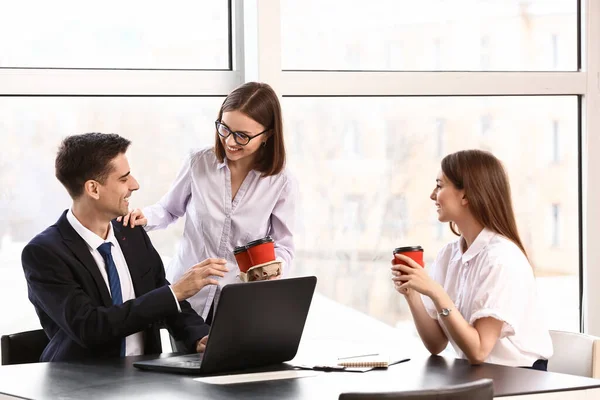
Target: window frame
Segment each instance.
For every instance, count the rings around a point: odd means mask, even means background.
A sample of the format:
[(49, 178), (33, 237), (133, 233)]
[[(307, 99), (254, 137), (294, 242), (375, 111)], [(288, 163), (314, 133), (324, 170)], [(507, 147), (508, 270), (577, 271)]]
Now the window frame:
[(600, 239), (600, 224), (595, 224), (591, 221), (600, 221), (600, 209), (594, 205), (600, 204), (600, 186), (591, 184), (600, 180), (600, 157), (590, 157), (592, 153), (600, 154), (600, 136), (592, 133), (600, 131), (600, 50), (600, 2), (593, 0), (577, 0), (578, 20), (578, 71), (513, 71), (509, 72), (487, 71), (460, 72), (442, 71), (281, 71), (281, 35), (280, 0), (255, 0), (257, 20), (263, 31), (257, 46), (262, 57), (269, 59), (271, 63), (259, 63), (257, 76), (270, 83), (281, 96), (288, 97), (323, 96), (339, 97), (348, 96), (472, 96), (577, 95), (579, 100), (578, 162), (579, 166), (578, 180), (579, 228), (579, 279), (580, 331), (600, 336), (600, 314), (592, 312), (600, 308), (600, 268), (594, 268), (592, 261), (600, 259), (600, 246), (589, 246)]
[(234, 37), (235, 27), (238, 26), (236, 11), (239, 11), (241, 4), (238, 0), (216, 0), (219, 1), (226, 1), (227, 13), (227, 47), (226, 51), (228, 56), (227, 68), (185, 68), (179, 69), (142, 67), (138, 68), (122, 67), (80, 67), (56, 66), (52, 67), (38, 66), (20, 66), (0, 67), (0, 71), (7, 70), (10, 72), (23, 70), (46, 71), (52, 70), (65, 71), (74, 71), (78, 70), (85, 71), (171, 71), (229, 71), (233, 70), (235, 52), (234, 51)]
[(243, 0), (227, 0), (229, 38), (227, 51), (229, 55), (229, 69), (222, 70), (196, 69), (175, 70), (171, 69), (116, 69), (72, 68), (0, 68), (0, 96), (113, 96), (225, 96), (238, 85), (244, 82), (243, 14), (244, 10)]
[(600, 129), (600, 2), (593, 0), (576, 0), (578, 5), (578, 70), (571, 72), (554, 71), (544, 72), (495, 72), (484, 71), (462, 72), (426, 71), (281, 71), (281, 0), (230, 0), (230, 56), (231, 70), (221, 71), (199, 70), (88, 70), (66, 69), (0, 69), (0, 96), (224, 96), (241, 83), (255, 80), (268, 82), (280, 96), (435, 96), (576, 95), (579, 99), (580, 130), (578, 134), (579, 186), (579, 232), (580, 324), (582, 332), (600, 335), (600, 313), (594, 312), (600, 308), (600, 270), (592, 261), (600, 259), (600, 246), (593, 246), (600, 238), (600, 217), (600, 185), (592, 185), (600, 180), (600, 157), (591, 155), (600, 153)]

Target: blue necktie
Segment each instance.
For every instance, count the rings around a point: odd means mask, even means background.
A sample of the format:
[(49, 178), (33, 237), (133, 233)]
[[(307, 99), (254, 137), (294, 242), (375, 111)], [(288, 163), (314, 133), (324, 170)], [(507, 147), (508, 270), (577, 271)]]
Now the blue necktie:
[[(102, 256), (105, 262), (113, 305), (119, 305), (123, 303), (122, 297), (121, 286), (118, 272), (111, 253), (111, 249), (112, 243), (106, 242), (98, 247), (98, 250)], [(120, 356), (123, 357), (125, 354), (125, 339), (123, 338), (121, 342)]]

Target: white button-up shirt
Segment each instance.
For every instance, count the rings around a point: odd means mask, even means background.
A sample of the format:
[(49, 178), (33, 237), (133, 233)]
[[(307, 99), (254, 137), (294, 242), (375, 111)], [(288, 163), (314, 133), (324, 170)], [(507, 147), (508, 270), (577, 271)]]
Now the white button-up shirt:
[[(112, 225), (112, 223), (109, 223), (109, 229), (106, 241), (82, 225), (80, 221), (76, 218), (71, 209), (67, 213), (67, 219), (76, 232), (81, 236), (87, 245), (89, 250), (97, 265), (110, 293), (110, 287), (104, 259), (99, 251), (97, 250), (99, 246), (106, 242), (112, 243), (111, 250), (112, 256), (118, 273), (120, 282), (123, 302), (136, 298), (128, 266), (118, 242), (115, 237)], [(143, 332), (138, 332), (126, 337), (125, 348), (125, 355), (127, 356), (143, 354)]]
[(186, 215), (183, 235), (177, 254), (167, 268), (167, 277), (172, 284), (182, 276), (187, 269), (208, 258), (226, 258), (229, 271), (224, 278), (218, 278), (219, 286), (209, 285), (188, 300), (192, 306), (205, 319), (213, 300), (217, 301), (220, 287), (233, 282), (239, 282), (239, 269), (233, 253), (235, 247), (269, 235), (274, 239), (276, 257), (283, 262), (283, 275), (290, 268), (294, 253), (293, 233), (297, 187), (296, 182), (285, 168), (280, 174), (265, 177), (251, 169), (232, 200), (231, 177), (226, 158), (222, 163), (218, 161), (211, 147), (193, 153), (186, 159), (171, 188), (157, 204), (142, 209), (148, 221), (145, 230), (162, 229)]
[[(456, 308), (471, 326), (479, 318), (492, 317), (503, 322), (500, 338), (484, 362), (513, 366), (532, 366), (537, 359), (548, 359), (553, 353), (552, 342), (541, 311), (533, 272), (528, 260), (516, 244), (502, 236), (484, 228), (464, 254), (461, 249), (462, 238), (445, 246), (439, 253), (432, 267), (430, 273), (433, 279), (441, 284), (455, 304)], [(441, 319), (431, 299), (423, 295), (425, 307), (432, 318)], [(441, 326), (459, 357), (466, 357), (440, 321)]]

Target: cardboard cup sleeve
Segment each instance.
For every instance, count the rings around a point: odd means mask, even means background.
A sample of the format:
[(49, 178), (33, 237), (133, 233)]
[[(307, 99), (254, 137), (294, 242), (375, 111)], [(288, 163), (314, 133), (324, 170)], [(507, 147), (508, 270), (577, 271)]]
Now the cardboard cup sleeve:
[(273, 277), (281, 275), (282, 261), (275, 260), (254, 266), (249, 269), (246, 273), (240, 271), (240, 277), (241, 281), (246, 282), (259, 281), (264, 280), (268, 280)]

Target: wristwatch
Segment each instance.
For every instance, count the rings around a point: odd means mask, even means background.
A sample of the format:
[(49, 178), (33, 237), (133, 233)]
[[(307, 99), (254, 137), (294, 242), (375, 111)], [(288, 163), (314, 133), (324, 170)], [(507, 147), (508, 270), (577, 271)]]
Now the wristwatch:
[(442, 308), (440, 312), (437, 314), (441, 317), (448, 317), (450, 313), (451, 309), (446, 308)]

